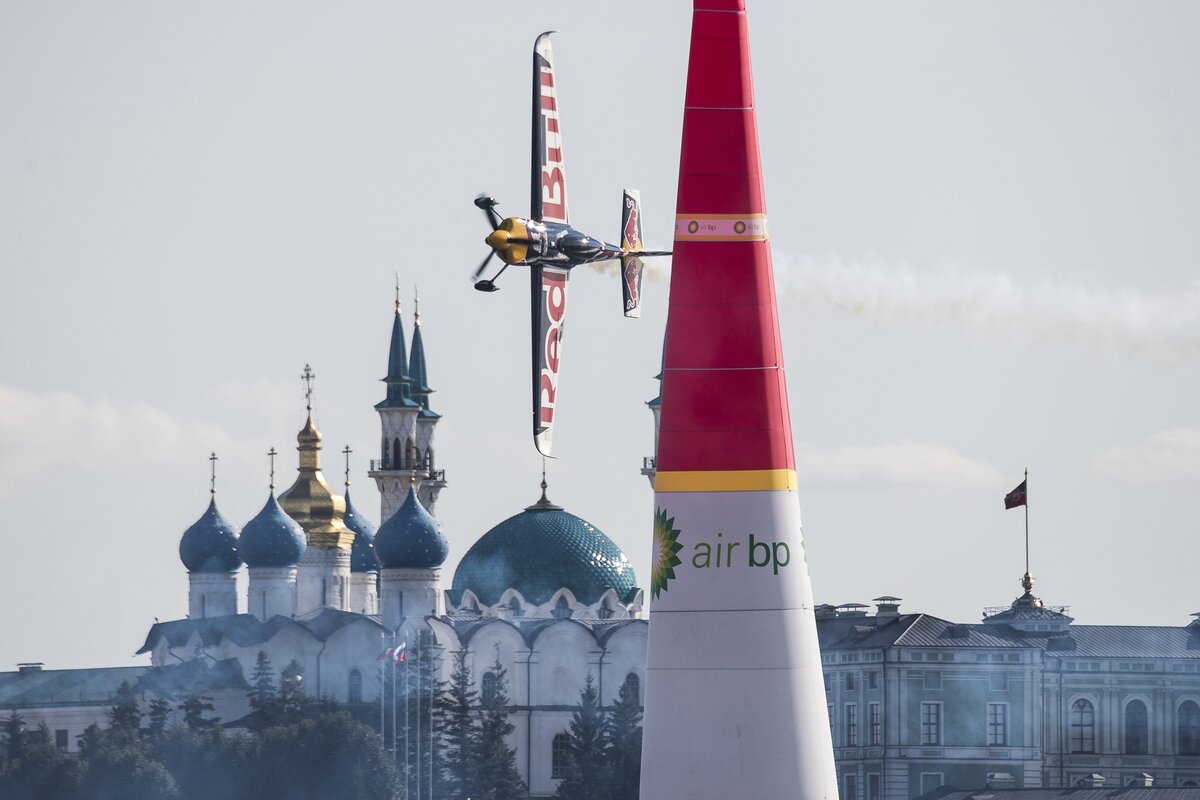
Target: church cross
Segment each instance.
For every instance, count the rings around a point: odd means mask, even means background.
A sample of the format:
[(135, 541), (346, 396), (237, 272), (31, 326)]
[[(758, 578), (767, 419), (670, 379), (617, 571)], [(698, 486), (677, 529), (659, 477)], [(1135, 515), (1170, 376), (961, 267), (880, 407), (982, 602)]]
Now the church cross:
[(350, 485), (350, 481), (349, 477), (350, 471), (350, 462), (349, 455), (353, 452), (348, 443), (341, 452), (346, 456), (345, 460), (346, 464), (345, 469), (345, 475), (344, 486), (348, 489)]
[(214, 451), (210, 455), (209, 459), (211, 463), (210, 482), (210, 494), (215, 496), (215, 466), (218, 459)]
[(275, 487), (274, 482), (274, 474), (275, 470), (274, 465), (275, 457), (277, 452), (273, 445), (267, 453), (270, 461), (270, 488), (272, 492)]
[(309, 364), (306, 363), (301, 379), (305, 384), (305, 395), (307, 408), (310, 412), (312, 408), (312, 385), (313, 381), (316, 377)]

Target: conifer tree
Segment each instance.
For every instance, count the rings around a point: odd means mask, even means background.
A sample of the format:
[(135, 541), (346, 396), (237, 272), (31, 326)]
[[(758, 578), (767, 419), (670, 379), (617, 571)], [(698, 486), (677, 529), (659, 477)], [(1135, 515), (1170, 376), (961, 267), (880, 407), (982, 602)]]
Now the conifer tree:
[(110, 733), (125, 740), (130, 740), (139, 737), (142, 716), (137, 697), (126, 680), (118, 688), (116, 692), (115, 704), (107, 712)]
[(507, 693), (507, 673), (502, 664), (497, 650), (496, 658), (490, 670), (495, 676), (494, 690), (481, 700), (482, 713), (476, 743), (478, 760), (475, 792), (470, 797), (482, 800), (516, 800), (526, 795), (526, 787), (517, 770), (515, 752), (505, 740), (516, 729), (509, 720), (509, 699)]
[(573, 715), (568, 734), (566, 770), (555, 795), (566, 800), (605, 800), (609, 795), (610, 774), (606, 757), (605, 738), (606, 721), (594, 683), (593, 677), (589, 672), (580, 699), (580, 703)]
[(474, 707), (478, 696), (474, 688), (467, 651), (463, 649), (453, 653), (453, 667), (446, 689), (438, 699), (435, 711), (435, 725), (438, 732), (438, 746), (436, 750), (435, 786), (437, 790), (435, 796), (449, 800), (463, 800), (470, 796), (475, 785), (476, 767), (475, 755), (477, 736)]
[(144, 736), (148, 742), (155, 744), (161, 741), (167, 729), (167, 722), (171, 712), (170, 704), (165, 699), (157, 698), (150, 702), (147, 715), (148, 725), (144, 732)]
[(189, 730), (196, 732), (215, 731), (220, 722), (220, 718), (214, 717), (206, 717), (204, 713), (214, 711), (211, 697), (200, 695), (191, 695), (180, 704), (179, 709), (183, 714), (183, 722)]
[(605, 737), (605, 754), (610, 772), (610, 800), (637, 800), (639, 792), (642, 740), (642, 712), (636, 684), (627, 680), (620, 688), (617, 701), (610, 709), (606, 716)]
[(276, 699), (276, 688), (272, 664), (267, 654), (260, 650), (257, 655), (255, 668), (251, 678), (251, 690), (248, 694), (250, 708), (260, 712)]

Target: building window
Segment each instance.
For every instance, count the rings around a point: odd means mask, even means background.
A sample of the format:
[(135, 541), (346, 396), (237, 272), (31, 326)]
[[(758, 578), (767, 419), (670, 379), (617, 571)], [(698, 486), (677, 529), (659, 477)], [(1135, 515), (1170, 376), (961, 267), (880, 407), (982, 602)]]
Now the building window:
[(834, 708), (832, 704), (828, 704), (827, 708), (831, 738), (836, 741), (835, 728)]
[(852, 703), (844, 705), (844, 728), (845, 746), (850, 747), (858, 746), (857, 726), (857, 704)]
[(640, 704), (640, 681), (637, 674), (631, 672), (625, 677), (624, 685), (626, 693), (630, 695)]
[(348, 703), (363, 703), (363, 680), (362, 673), (357, 669), (353, 669), (349, 674)]
[(867, 776), (867, 796), (866, 800), (881, 800), (881, 795), (880, 791), (881, 787), (880, 776), (878, 773), (869, 773)]
[(1095, 719), (1094, 708), (1091, 702), (1085, 699), (1078, 699), (1072, 704), (1070, 719), (1070, 745), (1072, 753), (1095, 753)]
[(842, 800), (857, 800), (857, 776), (854, 774), (846, 774), (844, 777), (844, 791), (842, 796)]
[(67, 729), (56, 729), (55, 734), (55, 741), (56, 747), (60, 750), (65, 751), (69, 749), (69, 733)]
[(552, 756), (551, 775), (552, 779), (562, 779), (566, 774), (569, 755), (569, 736), (565, 733), (559, 733), (553, 738), (551, 756)]
[(852, 691), (856, 689), (856, 678), (855, 673), (851, 672), (843, 673), (843, 688), (847, 691)]
[(1125, 726), (1124, 737), (1124, 753), (1129, 754), (1148, 754), (1148, 716), (1145, 704), (1139, 700), (1132, 700), (1125, 708), (1124, 722)]
[(1007, 736), (1008, 718), (1008, 705), (1003, 703), (987, 703), (987, 745), (992, 746), (1007, 746), (1008, 742)]
[(873, 746), (880, 745), (882, 738), (881, 707), (881, 703), (871, 703), (868, 705), (869, 739), (869, 744)]
[(1181, 704), (1178, 711), (1178, 754), (1183, 755), (1200, 755), (1200, 707), (1194, 702), (1189, 700)]
[(939, 745), (941, 741), (941, 724), (942, 704), (938, 702), (921, 702), (921, 745)]
[(495, 673), (488, 671), (483, 674), (481, 681), (481, 703), (484, 705), (489, 705), (495, 701), (497, 685), (497, 677)]
[(869, 671), (867, 674), (867, 690), (874, 690), (878, 689), (878, 671)]
[(829, 673), (823, 673), (823, 678), (825, 690), (828, 694), (832, 689), (832, 685), (831, 678)]

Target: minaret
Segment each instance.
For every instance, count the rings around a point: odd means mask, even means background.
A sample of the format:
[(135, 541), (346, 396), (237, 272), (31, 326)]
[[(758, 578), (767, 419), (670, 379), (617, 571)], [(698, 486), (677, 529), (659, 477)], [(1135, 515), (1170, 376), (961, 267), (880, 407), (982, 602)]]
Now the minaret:
[(202, 517), (184, 532), (179, 545), (180, 557), (189, 573), (188, 617), (194, 619), (237, 614), (236, 577), (242, 563), (237, 551), (238, 537), (236, 529), (220, 514), (215, 501), (215, 465), (218, 457), (213, 452), (209, 458), (211, 466), (210, 489), (210, 504)]
[(431, 410), (429, 396), (434, 390), (429, 387), (419, 308), (419, 294), (414, 290), (414, 329), (409, 364), (412, 396), (422, 405), (417, 418), (417, 442), (426, 476), (419, 486), (418, 495), (422, 504), (431, 514), (435, 514), (435, 506), (440, 491), (446, 486), (445, 471), (438, 468), (434, 455), (433, 443), (434, 431), (440, 415)]
[(380, 416), (382, 431), (380, 459), (371, 461), (369, 476), (376, 480), (381, 497), (381, 524), (386, 522), (402, 503), (411, 483), (421, 483), (425, 477), (424, 458), (418, 447), (417, 419), (423, 407), (411, 395), (411, 377), (408, 370), (406, 345), (400, 304), (399, 283), (397, 279), (394, 317), (390, 343), (387, 376), (382, 379), (387, 385), (386, 398), (375, 406)]
[(299, 456), (298, 476), (294, 484), (280, 496), (280, 503), (285, 512), (304, 529), (306, 537), (306, 549), (299, 562), (296, 616), (303, 616), (322, 608), (349, 610), (350, 555), (354, 534), (344, 525), (345, 500), (333, 493), (321, 472), (320, 454), (322, 437), (312, 420), (312, 382), (315, 377), (310, 366), (305, 364), (304, 375), (307, 416), (306, 423), (297, 436)]
[(297, 566), (306, 549), (306, 537), (303, 528), (283, 511), (274, 494), (274, 460), (277, 453), (273, 446), (267, 453), (270, 460), (269, 497), (261, 511), (244, 527), (238, 542), (238, 552), (248, 568), (247, 612), (264, 622), (276, 616), (295, 617), (297, 605)]
[(837, 800), (838, 790), (800, 511), (759, 156), (744, 0), (695, 0), (686, 91), (658, 443), (641, 797), (665, 800), (704, 797)]

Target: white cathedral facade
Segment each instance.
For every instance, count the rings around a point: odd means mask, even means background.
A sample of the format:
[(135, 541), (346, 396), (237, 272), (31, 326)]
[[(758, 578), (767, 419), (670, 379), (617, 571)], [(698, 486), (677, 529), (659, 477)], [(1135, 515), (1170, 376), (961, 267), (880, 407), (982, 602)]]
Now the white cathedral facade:
[[(600, 530), (549, 501), (543, 488), (542, 499), (488, 531), (465, 553), (448, 587), (441, 571), (449, 550), (434, 512), (446, 478), (435, 457), (434, 433), (440, 417), (430, 408), (424, 347), (418, 315), (408, 349), (398, 301), (391, 336), (385, 398), (375, 406), (381, 421), (380, 456), (369, 465), (380, 492), (382, 525), (376, 531), (345, 494), (334, 493), (321, 472), (322, 435), (313, 422), (311, 404), (298, 438), (298, 478), (276, 499), (273, 488), (262, 510), (239, 531), (219, 513), (215, 499), (181, 539), (180, 556), (188, 572), (188, 618), (155, 623), (139, 653), (149, 653), (154, 668), (199, 661), (250, 677), (261, 650), (277, 670), (295, 660), (302, 670), (307, 693), (350, 703), (379, 703), (381, 687), (380, 654), (391, 643), (408, 642), (410, 655), (420, 646), (438, 648), (443, 678), (449, 677), (453, 653), (465, 649), (478, 692), (489, 691), (490, 668), (497, 658), (507, 671), (517, 765), (533, 796), (553, 794), (561, 764), (562, 737), (590, 673), (605, 704), (613, 703), (622, 684), (643, 685), (647, 634), (642, 594), (626, 556)], [(244, 689), (212, 687), (226, 721), (249, 712)], [(235, 579), (244, 566), (248, 575), (246, 597), (238, 597)]]

